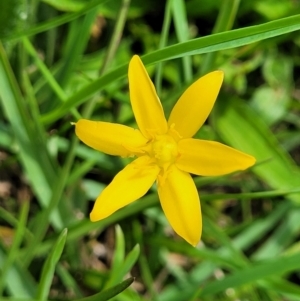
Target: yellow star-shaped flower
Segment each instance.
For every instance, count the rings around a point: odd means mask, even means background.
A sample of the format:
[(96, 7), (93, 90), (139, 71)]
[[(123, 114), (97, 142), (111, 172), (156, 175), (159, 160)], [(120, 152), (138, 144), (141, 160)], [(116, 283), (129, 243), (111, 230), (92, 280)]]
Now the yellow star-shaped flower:
[(201, 140), (192, 138), (206, 120), (212, 109), (223, 80), (223, 71), (212, 72), (200, 78), (185, 91), (174, 107), (167, 122), (162, 106), (155, 89), (140, 58), (135, 55), (131, 60), (129, 66), (129, 83), (131, 104), (139, 130), (122, 125), (81, 119), (76, 124), (76, 134), (80, 140), (89, 146), (104, 153), (125, 157), (130, 156), (136, 156), (137, 158), (116, 175), (112, 182), (106, 187), (97, 199), (90, 215), (91, 221), (97, 221), (103, 219), (125, 206), (145, 195), (156, 180), (159, 198), (164, 212), (169, 222), (177, 234), (194, 246), (199, 242), (202, 230), (202, 222), (199, 195), (190, 173), (203, 176), (217, 176), (248, 168), (255, 163), (255, 158), (218, 142)]

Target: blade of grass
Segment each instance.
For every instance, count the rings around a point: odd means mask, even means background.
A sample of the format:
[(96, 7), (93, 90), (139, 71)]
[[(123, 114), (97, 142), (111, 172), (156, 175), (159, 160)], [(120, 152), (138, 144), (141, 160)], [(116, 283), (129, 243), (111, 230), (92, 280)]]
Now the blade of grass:
[(116, 238), (116, 242), (115, 251), (113, 256), (112, 265), (110, 272), (110, 276), (104, 287), (104, 289), (106, 289), (116, 284), (120, 280), (124, 277), (115, 281), (115, 275), (118, 275), (124, 261), (125, 253), (125, 243), (123, 231), (119, 225), (118, 224), (115, 228)]
[(76, 301), (106, 301), (118, 295), (132, 284), (134, 280), (134, 278), (130, 277), (119, 284), (104, 291), (94, 295), (86, 298), (79, 299)]
[(19, 253), (19, 249), (24, 238), (29, 209), (29, 201), (24, 201), (22, 204), (19, 217), (19, 221), (16, 228), (13, 240), (13, 242), (9, 250), (8, 256), (7, 257), (4, 263), (1, 267), (0, 288), (0, 296), (2, 296), (3, 291), (5, 287), (5, 285), (9, 284), (4, 282), (6, 281), (7, 282), (11, 280), (11, 279), (7, 277), (7, 275)]
[(110, 41), (105, 56), (103, 60), (103, 63), (99, 72), (100, 75), (104, 74), (112, 62), (115, 55), (119, 46), (124, 28), (127, 17), (128, 10), (130, 5), (130, 0), (122, 0), (122, 3), (116, 19), (116, 24)]
[[(175, 58), (179, 58), (188, 55), (192, 55), (228, 49), (242, 46), (280, 35), (295, 31), (300, 29), (300, 15), (294, 16), (254, 26), (233, 30), (227, 32), (215, 34), (208, 36), (173, 45), (160, 50), (155, 51), (142, 57), (143, 61), (146, 65), (151, 64), (165, 60)], [(94, 94), (99, 90), (99, 87), (103, 88), (107, 85), (116, 80), (126, 76), (128, 64), (125, 64), (106, 74), (80, 90), (70, 97), (66, 102), (56, 109), (46, 114), (41, 117), (42, 122), (47, 123), (53, 122), (68, 112), (73, 107), (75, 107), (81, 104), (88, 98)]]
[(53, 28), (67, 23), (72, 21), (85, 14), (109, 0), (90, 0), (87, 5), (79, 11), (77, 12), (64, 14), (50, 20), (46, 21), (24, 31), (15, 33), (7, 37), (3, 38), (3, 40), (11, 40), (26, 36), (31, 36), (48, 30)]
[[(168, 40), (169, 32), (171, 21), (172, 0), (167, 0), (167, 3), (165, 7), (164, 19), (159, 43), (159, 49), (166, 47)], [(163, 62), (159, 62), (156, 67), (155, 85), (157, 92), (158, 95), (161, 95), (162, 75)]]
[(80, 286), (76, 281), (75, 277), (73, 277), (68, 270), (68, 268), (63, 266), (63, 264), (58, 263), (56, 267), (56, 271), (61, 280), (65, 287), (72, 291), (78, 298), (83, 297), (82, 294), (80, 287)]
[[(20, 221), (20, 220), (16, 218), (13, 214), (6, 210), (1, 207), (0, 208), (0, 219), (5, 222), (14, 227), (17, 228)], [(33, 237), (31, 232), (26, 228), (25, 229), (24, 238), (26, 241), (27, 244)]]
[(293, 243), (298, 236), (300, 229), (299, 221), (300, 217), (300, 208), (294, 208), (287, 213), (284, 217), (284, 220), (280, 223), (278, 227), (274, 232), (262, 245), (253, 255), (252, 258), (256, 260), (260, 260), (277, 256), (288, 246)]
[[(186, 14), (185, 2), (182, 0), (173, 0), (172, 3), (172, 10), (175, 29), (178, 41), (181, 43), (189, 40), (189, 29), (188, 22)], [(192, 61), (190, 56), (184, 56), (183, 58), (182, 56), (183, 70), (183, 74), (185, 82), (191, 82), (192, 78)]]
[[(151, 194), (142, 198), (138, 201), (129, 206), (126, 207), (103, 220), (95, 223), (93, 223), (86, 219), (78, 223), (74, 226), (70, 226), (68, 234), (68, 241), (76, 240), (86, 234), (97, 229), (99, 231), (100, 231), (108, 226), (113, 224), (121, 220), (158, 204), (158, 198), (156, 194)], [(46, 253), (50, 249), (53, 244), (53, 238), (48, 240), (38, 245), (35, 251), (35, 256), (40, 256)], [(236, 198), (231, 193), (228, 199)], [(270, 192), (270, 196), (271, 194), (274, 192)], [(204, 199), (202, 195), (202, 201)]]
[[(38, 137), (38, 133), (35, 129), (35, 122), (28, 114), (26, 103), (22, 96), (17, 83), (10, 66), (3, 47), (0, 43), (0, 89), (1, 103), (4, 109), (4, 111), (12, 127), (20, 150), (18, 154), (24, 167), (29, 180), (37, 196), (40, 203), (44, 206), (48, 204), (51, 193), (53, 180), (55, 177), (55, 165), (52, 161), (44, 144), (38, 142), (43, 141), (43, 137)], [(51, 217), (51, 220), (55, 228), (60, 228), (63, 223), (56, 208)], [(47, 173), (43, 172), (47, 169)]]
[(64, 50), (64, 54), (61, 59), (62, 65), (57, 75), (57, 80), (61, 86), (65, 88), (71, 77), (71, 76), (79, 62), (79, 58), (83, 53), (85, 49), (91, 34), (91, 27), (94, 22), (97, 15), (96, 9), (92, 10), (78, 20), (74, 20), (70, 25), (70, 28), (67, 41), (66, 42), (66, 46)]
[[(56, 95), (61, 102), (65, 101), (67, 97), (65, 93), (56, 80), (49, 69), (46, 66), (39, 57), (36, 51), (31, 43), (27, 37), (24, 37), (22, 40), (25, 48), (27, 51), (32, 57), (33, 58), (35, 63), (40, 70), (45, 79), (52, 89), (52, 90)], [(72, 107), (71, 112), (75, 118), (80, 119), (81, 117), (77, 110), (73, 108)]]
[[(229, 1), (223, 1), (221, 5), (217, 19), (217, 20), (213, 29), (212, 33), (218, 33), (230, 30), (232, 28), (238, 9), (240, 1), (241, 0), (231, 0)], [(214, 63), (216, 59), (217, 55), (217, 52), (210, 52), (204, 56), (204, 59), (201, 65), (200, 72), (201, 75), (203, 75), (214, 69)]]
[[(18, 298), (33, 298), (35, 294), (36, 288), (36, 284), (28, 270), (22, 267), (18, 262), (13, 263), (7, 273), (6, 280), (7, 289), (11, 296)], [(7, 259), (7, 255), (0, 244), (0, 265), (2, 268)]]
[[(267, 183), (271, 187), (282, 189), (297, 189), (299, 185), (300, 172), (295, 163), (285, 151), (280, 147), (278, 142), (267, 126), (253, 110), (240, 100), (234, 99), (227, 100), (219, 103), (217, 105), (214, 117), (214, 121), (219, 132), (226, 142), (239, 149), (253, 155), (259, 160), (271, 159), (262, 165), (259, 165), (252, 169), (254, 173)], [(289, 211), (284, 219), (276, 230), (266, 241), (256, 254), (254, 258), (269, 258), (279, 254), (290, 243), (294, 240), (300, 230), (300, 226), (297, 221), (300, 217), (300, 208), (296, 208)], [(293, 201), (298, 207), (300, 202), (300, 193), (288, 195), (288, 199)]]
[[(243, 151), (253, 155), (259, 161), (269, 160), (262, 164), (256, 166), (251, 170), (265, 181), (272, 187), (276, 189), (298, 189), (300, 172), (295, 163), (285, 151), (280, 147), (276, 138), (266, 125), (254, 111), (241, 100), (227, 98), (225, 102), (221, 100), (217, 102), (214, 118), (214, 122), (223, 139), (231, 145)], [(300, 194), (295, 193), (289, 196), (294, 202), (300, 204)]]
[(58, 177), (54, 183), (53, 192), (50, 201), (48, 205), (42, 212), (40, 216), (38, 226), (34, 234), (34, 238), (31, 243), (30, 247), (28, 247), (26, 251), (23, 259), (24, 265), (28, 265), (35, 256), (35, 251), (39, 244), (43, 239), (47, 231), (48, 225), (47, 223), (42, 221), (48, 220), (51, 215), (57, 207), (62, 196), (71, 168), (75, 154), (75, 149), (74, 145), (77, 143), (77, 139), (73, 139), (71, 145), (69, 155)]
[[(154, 287), (154, 280), (152, 276), (151, 271), (149, 264), (150, 264), (143, 249), (141, 249), (141, 252), (138, 261), (139, 266), (141, 271), (141, 275), (143, 282), (147, 288), (149, 295), (150, 293), (151, 300), (156, 301), (157, 299), (157, 293)], [(133, 222), (133, 234), (135, 238), (135, 239), (141, 247), (142, 248), (144, 248), (144, 242), (141, 224), (135, 219)]]
[(294, 271), (300, 268), (300, 254), (296, 254), (292, 256), (277, 258), (258, 264), (252, 266), (244, 269), (233, 274), (207, 284), (202, 290), (202, 287), (199, 291), (198, 297), (202, 297), (209, 296), (216, 294), (225, 290), (228, 288), (236, 288), (242, 285), (246, 285), (271, 276), (280, 275), (287, 272)]
[(56, 265), (58, 262), (60, 258), (63, 251), (66, 240), (67, 234), (67, 229), (64, 229), (60, 235), (59, 236), (52, 250), (48, 256), (43, 266), (42, 273), (40, 278), (36, 297), (38, 301), (42, 301), (46, 300), (49, 293), (53, 278), (55, 270)]
[[(105, 73), (111, 64), (117, 52), (118, 47), (120, 43), (124, 28), (127, 17), (127, 15), (131, 0), (122, 0), (122, 4), (119, 10), (113, 32), (102, 64), (99, 71), (100, 76)], [(93, 98), (88, 102), (87, 102), (83, 110), (83, 116), (88, 119), (91, 115), (97, 103), (97, 99)]]
[(286, 214), (294, 207), (292, 203), (288, 201), (284, 201), (276, 208), (266, 216), (262, 218), (257, 219), (251, 222), (251, 224), (243, 231), (238, 234), (233, 240), (233, 244), (236, 249), (246, 250), (256, 243), (260, 241), (268, 232), (275, 228), (281, 220), (285, 219)]

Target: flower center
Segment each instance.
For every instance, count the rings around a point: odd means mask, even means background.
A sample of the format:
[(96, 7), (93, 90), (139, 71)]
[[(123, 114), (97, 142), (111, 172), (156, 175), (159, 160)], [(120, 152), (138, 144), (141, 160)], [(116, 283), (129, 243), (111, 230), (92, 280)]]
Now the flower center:
[(178, 156), (177, 144), (172, 136), (168, 135), (157, 135), (152, 143), (152, 154), (154, 157), (158, 166), (165, 169), (169, 167), (172, 163), (174, 163)]

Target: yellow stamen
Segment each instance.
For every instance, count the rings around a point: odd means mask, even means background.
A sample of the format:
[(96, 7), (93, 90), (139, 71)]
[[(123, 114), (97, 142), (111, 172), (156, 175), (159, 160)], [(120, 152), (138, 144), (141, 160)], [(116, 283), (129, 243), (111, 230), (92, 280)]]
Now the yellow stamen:
[(157, 165), (165, 170), (172, 164), (174, 163), (178, 156), (177, 144), (173, 138), (173, 137), (167, 134), (165, 135), (157, 135), (152, 143), (152, 155), (156, 161)]

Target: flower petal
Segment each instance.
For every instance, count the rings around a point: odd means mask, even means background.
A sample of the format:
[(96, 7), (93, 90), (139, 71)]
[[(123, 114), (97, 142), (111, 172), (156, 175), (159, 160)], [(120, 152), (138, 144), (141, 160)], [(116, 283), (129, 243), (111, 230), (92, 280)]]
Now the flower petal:
[(147, 143), (147, 139), (142, 135), (140, 131), (123, 125), (104, 122), (93, 121), (81, 119), (75, 124), (75, 132), (79, 139), (86, 144), (91, 147), (107, 154), (113, 155), (117, 155), (125, 157), (139, 152), (139, 147), (143, 146)]
[(143, 156), (137, 159), (128, 165), (114, 177), (113, 181), (106, 187), (97, 199), (90, 215), (91, 221), (97, 221), (105, 218), (112, 214), (119, 209), (140, 198), (147, 192), (154, 182), (159, 172), (159, 168), (155, 165), (149, 165), (149, 157)]
[(158, 192), (162, 208), (168, 220), (175, 232), (192, 245), (196, 246), (200, 240), (202, 229), (202, 222), (200, 204), (199, 196), (195, 185), (192, 178), (188, 173), (181, 171), (174, 166), (169, 169), (170, 170), (166, 177), (158, 177)]
[(184, 138), (190, 138), (196, 133), (206, 120), (213, 107), (221, 86), (224, 76), (222, 71), (214, 71), (200, 78), (189, 87), (182, 95), (174, 107), (170, 115), (168, 122), (169, 126), (174, 125), (176, 131)]
[(131, 103), (135, 118), (140, 130), (146, 138), (152, 138), (148, 131), (154, 132), (158, 134), (163, 134), (167, 132), (167, 124), (161, 103), (157, 95), (153, 84), (140, 58), (136, 54), (131, 60), (129, 66), (129, 74), (128, 72), (129, 79), (130, 97)]
[(189, 138), (179, 141), (178, 146), (178, 151), (180, 155), (176, 162), (176, 166), (180, 169), (184, 171), (198, 175), (207, 176), (215, 176), (227, 174), (236, 171), (245, 169), (255, 164), (256, 160), (255, 158), (249, 155), (225, 145), (214, 141), (208, 141)]

